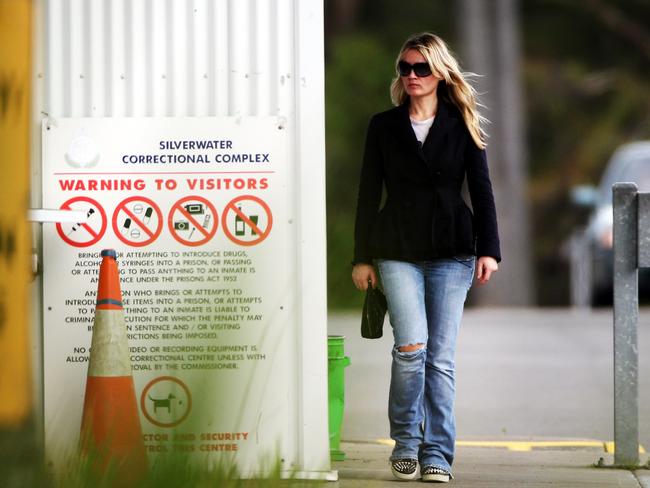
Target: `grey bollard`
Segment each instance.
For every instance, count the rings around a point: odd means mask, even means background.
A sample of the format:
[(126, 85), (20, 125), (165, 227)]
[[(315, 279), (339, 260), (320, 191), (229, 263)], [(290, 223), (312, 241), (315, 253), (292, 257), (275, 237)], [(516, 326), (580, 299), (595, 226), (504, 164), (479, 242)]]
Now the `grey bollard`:
[(613, 189), (614, 285), (614, 298), (613, 302), (614, 322), (614, 433), (615, 447), (614, 464), (620, 466), (639, 465), (638, 393), (638, 360), (637, 337), (638, 305), (638, 274), (637, 259), (638, 245), (637, 224), (638, 220), (637, 187), (634, 183), (615, 183)]

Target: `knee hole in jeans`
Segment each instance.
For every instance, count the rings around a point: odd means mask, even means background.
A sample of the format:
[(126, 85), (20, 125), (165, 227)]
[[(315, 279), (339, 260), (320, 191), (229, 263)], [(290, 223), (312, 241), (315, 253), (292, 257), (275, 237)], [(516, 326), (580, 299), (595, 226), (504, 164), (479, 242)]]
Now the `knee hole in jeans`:
[(410, 344), (402, 346), (400, 346), (397, 348), (399, 352), (414, 352), (420, 349), (423, 349), (425, 345), (422, 343), (418, 343), (416, 344)]

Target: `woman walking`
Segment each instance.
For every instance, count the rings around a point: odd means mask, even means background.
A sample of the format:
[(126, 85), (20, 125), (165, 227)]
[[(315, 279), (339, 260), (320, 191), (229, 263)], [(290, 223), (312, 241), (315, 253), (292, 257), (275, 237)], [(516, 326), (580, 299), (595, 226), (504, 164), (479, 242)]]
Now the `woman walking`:
[[(494, 199), (487, 166), (485, 136), (481, 128), (474, 88), (469, 85), (443, 40), (434, 34), (424, 33), (410, 37), (400, 50), (396, 63), (397, 75), (391, 85), (391, 97), (396, 108), (372, 116), (368, 129), (359, 190), (355, 229), (355, 245), (352, 278), (356, 288), (363, 290), (378, 283), (373, 264), (377, 266), (387, 299), (394, 340), (389, 399), (390, 432), (395, 444), (390, 460), (392, 472), (399, 479), (408, 480), (417, 477), (418, 466), (423, 481), (449, 482), (454, 455), (455, 431), (454, 413), (456, 340), (465, 300), (476, 270), (478, 284), (487, 283), (501, 260)], [(463, 200), (460, 190), (466, 177), (473, 214)], [(379, 209), (384, 186), (386, 190), (385, 204)]]

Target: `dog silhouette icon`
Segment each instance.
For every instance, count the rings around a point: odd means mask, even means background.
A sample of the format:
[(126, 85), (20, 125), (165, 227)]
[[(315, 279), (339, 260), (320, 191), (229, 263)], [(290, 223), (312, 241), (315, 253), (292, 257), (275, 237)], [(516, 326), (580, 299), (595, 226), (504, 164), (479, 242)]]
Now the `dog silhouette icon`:
[(171, 414), (171, 401), (176, 398), (171, 392), (167, 398), (157, 399), (153, 398), (149, 395), (147, 395), (149, 399), (153, 402), (154, 414), (157, 413), (157, 408), (162, 408), (160, 409), (166, 408), (169, 414)]

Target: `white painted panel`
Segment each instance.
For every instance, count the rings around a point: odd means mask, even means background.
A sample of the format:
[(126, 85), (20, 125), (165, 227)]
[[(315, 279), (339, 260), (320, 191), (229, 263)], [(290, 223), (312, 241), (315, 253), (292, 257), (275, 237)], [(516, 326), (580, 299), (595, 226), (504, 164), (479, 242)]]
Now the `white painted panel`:
[(46, 23), (48, 32), (45, 46), (46, 54), (45, 58), (46, 60), (44, 78), (45, 76), (45, 104), (44, 111), (52, 115), (63, 116), (65, 107), (63, 93), (64, 79), (64, 70), (61, 64), (64, 58), (63, 47), (63, 38), (61, 31), (63, 0), (51, 0), (46, 6)]
[(126, 65), (125, 52), (126, 54), (124, 17), (125, 0), (112, 0), (110, 3), (110, 26), (109, 30), (110, 34), (110, 58), (107, 60), (110, 65), (109, 91), (111, 92), (111, 98), (109, 106), (110, 116), (117, 117), (126, 115)]
[(89, 110), (85, 112), (91, 116), (104, 116), (106, 112), (106, 67), (103, 61), (105, 58), (106, 40), (104, 6), (105, 2), (102, 0), (91, 0), (88, 2), (90, 27), (89, 34), (89, 38), (85, 41), (89, 51), (90, 63), (86, 68), (90, 78), (89, 89), (90, 93), (89, 100)]
[(147, 35), (151, 27), (150, 19), (146, 18), (145, 4), (145, 0), (134, 0), (130, 15), (131, 20), (130, 31), (130, 37), (131, 43), (127, 48), (131, 54), (127, 73), (131, 96), (130, 103), (127, 103), (129, 115), (139, 117), (147, 115), (147, 95), (148, 90), (147, 81)]
[(250, 102), (249, 97), (249, 87), (250, 83), (249, 72), (250, 41), (248, 19), (249, 8), (248, 1), (236, 0), (231, 0), (229, 6), (229, 34), (228, 43), (230, 102), (230, 115), (248, 115)]
[(213, 59), (215, 60), (215, 71), (216, 83), (212, 83), (212, 97), (215, 101), (214, 108), (214, 115), (220, 116), (232, 114), (229, 101), (230, 97), (229, 68), (230, 61), (229, 58), (229, 16), (230, 6), (228, 0), (223, 0), (213, 5), (214, 13), (213, 24), (207, 28), (211, 29), (216, 41), (214, 45)]
[(87, 48), (87, 44), (84, 39), (83, 22), (84, 3), (83, 0), (69, 0), (68, 32), (69, 38), (69, 70), (66, 74), (68, 88), (70, 92), (69, 98), (70, 108), (69, 114), (72, 116), (79, 116), (84, 115), (84, 102), (86, 102), (86, 94), (83, 69), (84, 53)]
[(254, 113), (258, 115), (271, 115), (270, 107), (271, 97), (269, 96), (272, 89), (275, 85), (271, 83), (270, 71), (270, 67), (273, 57), (270, 43), (272, 18), (271, 15), (271, 3), (267, 0), (255, 0), (252, 11), (253, 27), (253, 41), (252, 52), (253, 62), (252, 71), (253, 89), (251, 95), (251, 99)]
[(301, 346), (297, 369), (301, 376), (298, 380), (299, 408), (302, 428), (298, 430), (298, 440), (300, 465), (314, 467), (329, 464), (329, 454), (312, 448), (312, 443), (327, 442), (328, 434), (328, 425), (320, 420), (327, 415), (327, 389), (319, 388), (323, 383), (327, 384), (327, 350), (320, 345), (327, 342), (326, 280), (313, 280), (313, 276), (326, 276), (326, 234), (325, 219), (312, 216), (325, 216), (325, 125), (324, 102), (324, 42), (322, 5), (318, 2), (296, 2), (294, 23), (296, 38), (293, 43), (294, 63), (293, 98), (296, 102), (296, 166), (295, 199), (300, 203), (297, 207), (298, 239), (299, 244), (298, 283), (309, 284), (309, 289), (304, 288), (300, 300), (301, 316), (297, 319), (302, 325), (298, 342)]
[(295, 11), (297, 0), (110, 0), (44, 0), (46, 7), (47, 42), (44, 47), (46, 63), (46, 107), (54, 116), (110, 116), (259, 115), (288, 115), (293, 112), (294, 86)]
[[(152, 101), (151, 112), (146, 115), (153, 116), (174, 115), (168, 108), (167, 92), (168, 84), (167, 78), (169, 74), (168, 69), (166, 52), (168, 41), (166, 24), (167, 14), (166, 9), (161, 6), (163, 0), (155, 0), (155, 2), (151, 7), (152, 22), (151, 51), (147, 54), (152, 58), (150, 89), (152, 93)], [(154, 0), (149, 0), (149, 2), (154, 2)]]
[(210, 52), (214, 50), (214, 44), (208, 40), (208, 24), (209, 20), (207, 3), (208, 5), (208, 0), (193, 0), (192, 10), (190, 15), (191, 23), (187, 23), (190, 30), (191, 50), (193, 54), (192, 59), (192, 71), (193, 75), (192, 86), (189, 93), (190, 99), (189, 105), (190, 115), (197, 116), (207, 116), (210, 112), (210, 108), (208, 102), (210, 87), (210, 83), (214, 83), (214, 79), (209, 79), (209, 58)]
[(294, 39), (292, 34), (294, 27), (294, 3), (290, 0), (277, 0), (277, 10), (275, 18), (276, 24), (275, 54), (276, 58), (275, 63), (277, 67), (277, 101), (276, 114), (281, 115), (292, 115), (294, 111), (293, 104), (294, 89), (293, 84), (293, 53), (295, 45)]
[(168, 33), (170, 68), (171, 75), (168, 80), (169, 88), (171, 92), (171, 111), (170, 115), (179, 116), (186, 116), (188, 113), (188, 102), (190, 85), (188, 79), (190, 74), (188, 69), (189, 65), (189, 60), (196, 54), (188, 50), (188, 39), (192, 35), (191, 31), (187, 28), (187, 17), (188, 9), (191, 8), (191, 2), (186, 0), (171, 0), (171, 8), (167, 15), (170, 15), (168, 24), (172, 27)]

